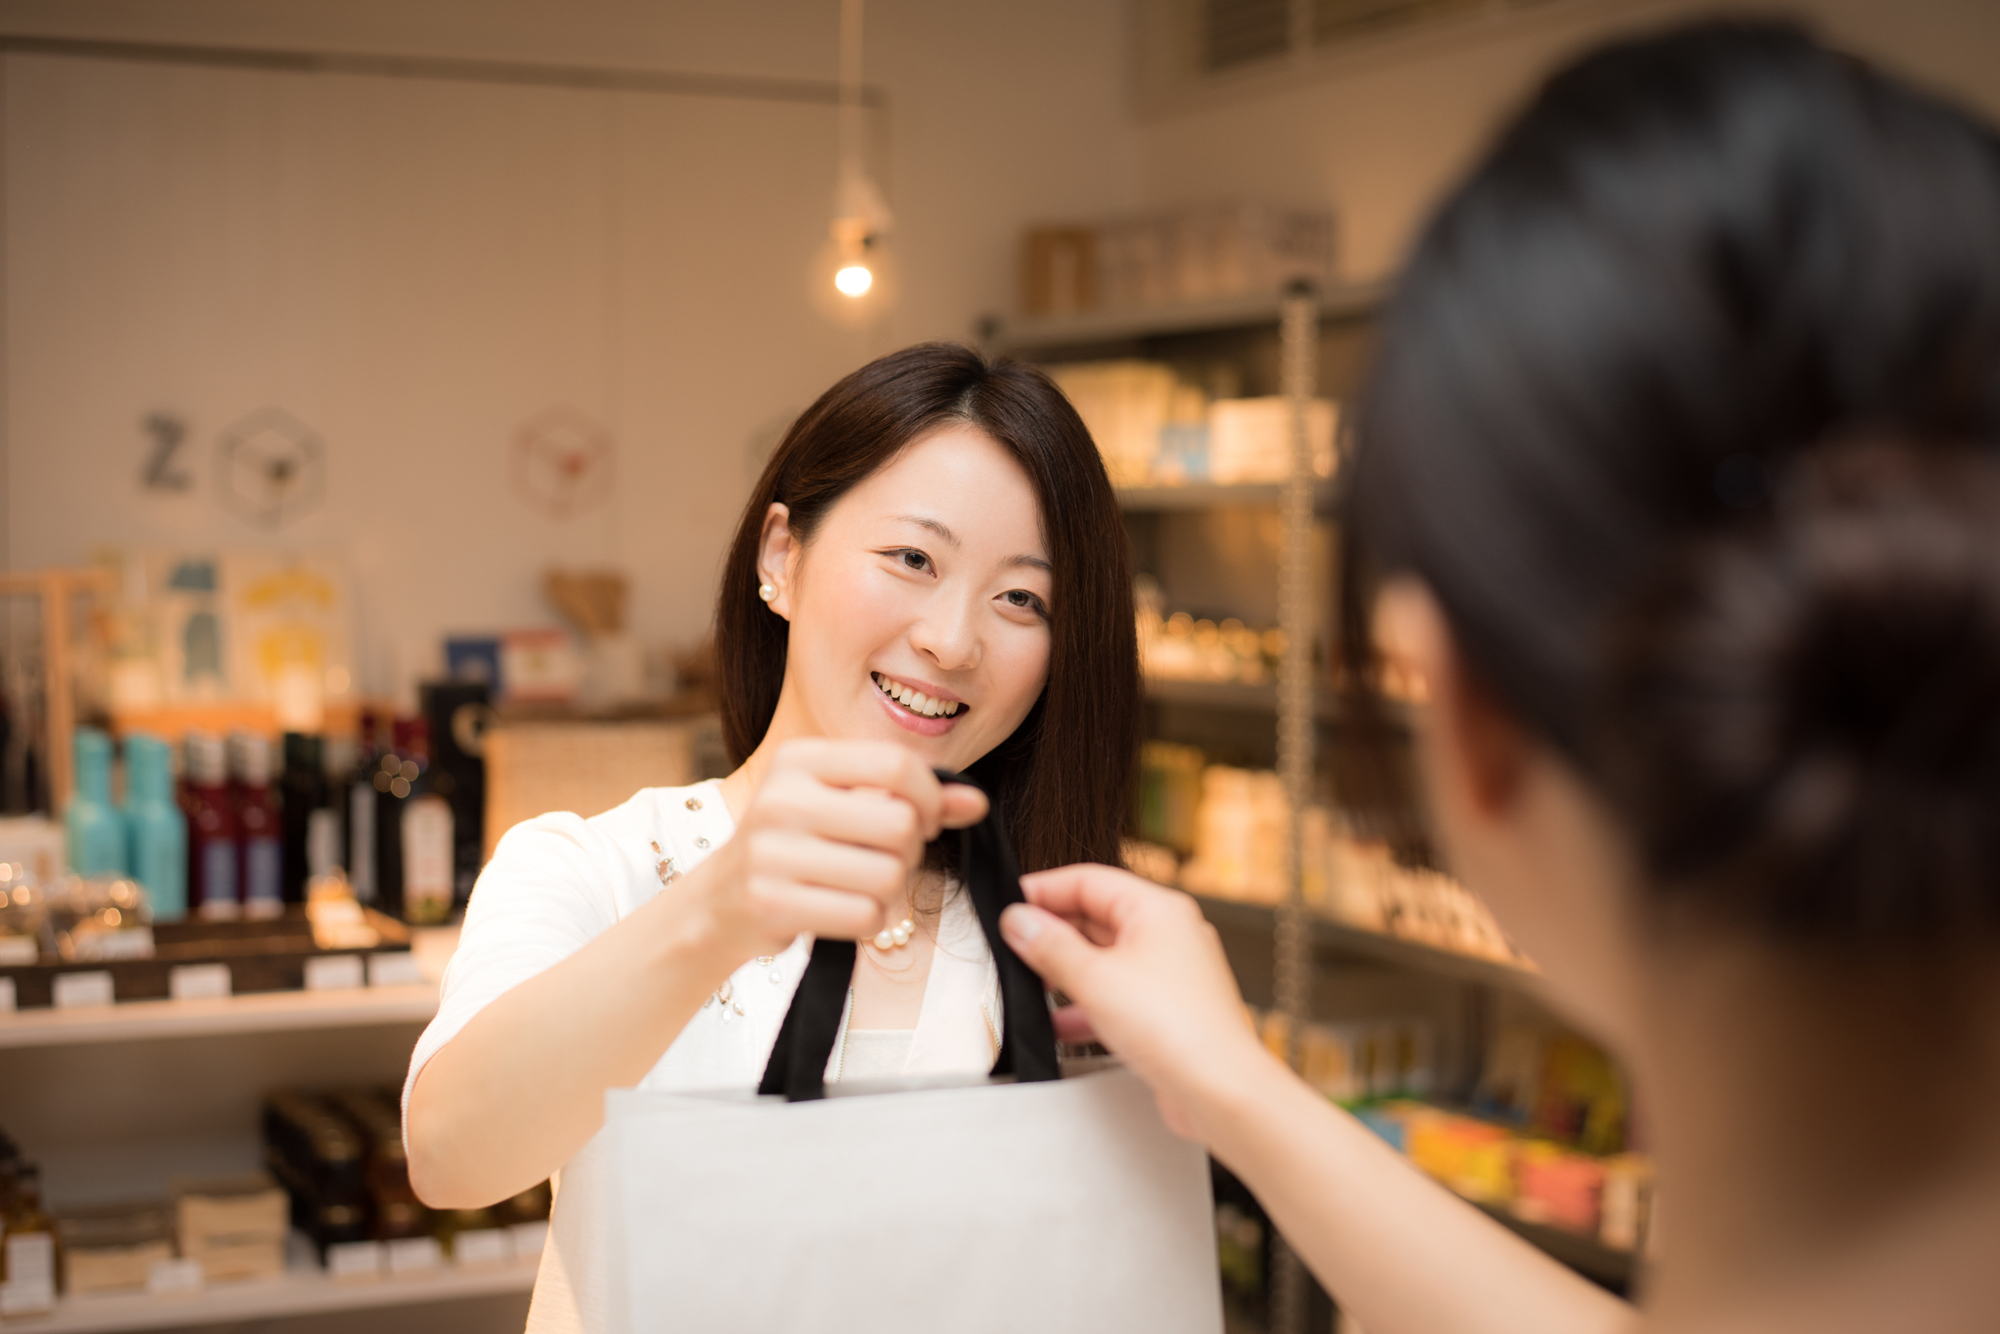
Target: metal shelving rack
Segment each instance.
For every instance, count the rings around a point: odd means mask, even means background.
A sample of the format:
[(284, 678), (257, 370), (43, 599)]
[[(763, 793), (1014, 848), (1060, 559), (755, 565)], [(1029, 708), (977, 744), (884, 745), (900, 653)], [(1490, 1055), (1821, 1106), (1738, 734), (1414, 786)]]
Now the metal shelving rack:
[[(1287, 293), (1280, 318), (1282, 386), (1290, 414), (1289, 472), (1282, 494), (1283, 539), (1279, 591), (1280, 628), (1286, 637), (1279, 673), (1276, 715), (1278, 769), (1291, 815), (1285, 852), (1285, 898), (1277, 910), (1274, 947), (1276, 1008), (1287, 1017), (1288, 1063), (1299, 1068), (1298, 1038), (1311, 1018), (1312, 946), (1303, 888), (1303, 814), (1312, 802), (1317, 724), (1314, 695), (1311, 543), (1315, 516), (1315, 474), (1308, 411), (1315, 389), (1319, 318), (1317, 295), (1301, 283)], [(1272, 1290), (1273, 1326), (1277, 1331), (1302, 1331), (1306, 1321), (1307, 1281), (1302, 1263), (1287, 1245), (1277, 1251)]]

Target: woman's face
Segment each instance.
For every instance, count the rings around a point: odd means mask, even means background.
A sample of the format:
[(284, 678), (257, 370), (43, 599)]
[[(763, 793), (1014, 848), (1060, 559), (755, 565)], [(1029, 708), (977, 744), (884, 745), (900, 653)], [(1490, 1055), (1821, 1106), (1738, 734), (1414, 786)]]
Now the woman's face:
[(1011, 734), (1039, 699), (1049, 671), (1052, 576), (1036, 496), (1029, 478), (1013, 455), (980, 429), (960, 422), (921, 437), (830, 506), (805, 548), (792, 538), (784, 505), (773, 504), (764, 529), (759, 575), (778, 589), (770, 608), (789, 621), (787, 672), (772, 728), (776, 734), (898, 740), (936, 766), (964, 770)]

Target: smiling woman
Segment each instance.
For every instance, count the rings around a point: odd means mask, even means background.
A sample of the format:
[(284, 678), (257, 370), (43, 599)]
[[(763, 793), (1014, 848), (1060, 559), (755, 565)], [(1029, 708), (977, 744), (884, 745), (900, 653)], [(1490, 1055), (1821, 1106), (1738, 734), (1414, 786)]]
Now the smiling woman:
[[(1083, 423), (1050, 380), (1029, 366), (987, 362), (961, 345), (928, 343), (882, 358), (842, 380), (797, 420), (754, 489), (724, 569), (716, 617), (725, 737), (733, 758), (755, 772), (771, 738), (799, 734), (890, 738), (915, 747), (933, 764), (969, 771), (997, 797), (1026, 870), (1081, 861), (1116, 863), (1137, 742), (1139, 688), (1127, 552), (1114, 494)], [(907, 704), (958, 704), (939, 722), (932, 709)]]
[(602, 1328), (610, 1284), (597, 1227), (612, 1183), (595, 1147), (607, 1088), (755, 1088), (817, 938), (861, 941), (827, 1079), (987, 1073), (1006, 1024), (993, 957), (938, 833), (984, 816), (988, 797), (934, 777), (943, 768), (977, 777), (1029, 870), (1078, 861), (1114, 862), (1137, 754), (1139, 679), (1124, 531), (1095, 446), (1071, 406), (1040, 372), (935, 343), (881, 358), (839, 382), (794, 424), (750, 497), (723, 572), (716, 622), (725, 733), (737, 769), (723, 781), (644, 790), (609, 813), (544, 815), (508, 831), (478, 881), (436, 1018), (413, 1053), (404, 1110), (413, 1186), (434, 1207), (485, 1207), (559, 1170), (561, 1185), (528, 1325), (535, 1332)]

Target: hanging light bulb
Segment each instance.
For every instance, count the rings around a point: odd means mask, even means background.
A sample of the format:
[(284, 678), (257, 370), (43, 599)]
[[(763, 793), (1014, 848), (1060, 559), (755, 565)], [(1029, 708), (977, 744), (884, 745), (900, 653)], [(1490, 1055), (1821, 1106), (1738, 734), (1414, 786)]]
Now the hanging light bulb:
[(862, 166), (861, 37), (862, 0), (841, 0), (840, 158), (830, 235), (814, 259), (808, 281), (814, 304), (828, 321), (845, 328), (863, 328), (875, 323), (892, 307), (898, 285), (888, 239), (894, 220), (881, 194)]

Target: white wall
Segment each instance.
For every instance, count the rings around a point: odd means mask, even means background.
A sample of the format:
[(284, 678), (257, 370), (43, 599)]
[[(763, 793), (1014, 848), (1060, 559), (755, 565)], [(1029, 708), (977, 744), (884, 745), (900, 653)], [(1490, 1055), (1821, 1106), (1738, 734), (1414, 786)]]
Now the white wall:
[(1194, 108), (1147, 117), (1141, 132), (1143, 191), (1151, 202), (1172, 203), (1237, 197), (1324, 201), (1336, 207), (1342, 229), (1341, 270), (1361, 280), (1391, 273), (1429, 206), (1493, 133), (1497, 123), (1562, 59), (1611, 35), (1723, 10), (1800, 16), (1837, 41), (2000, 116), (2000, 6), (1989, 0), (1789, 0), (1781, 3), (1719, 4), (1709, 0), (1599, 0), (1500, 25), (1472, 26), (1464, 35), (1379, 39), (1321, 78), (1280, 77)]
[[(717, 558), (762, 447), (825, 385), (869, 356), (923, 337), (967, 337), (979, 313), (1012, 305), (1016, 235), (1028, 219), (1126, 207), (1136, 199), (1138, 152), (1117, 82), (1123, 32), (1115, 0), (1024, 0), (1006, 5), (880, 0), (868, 8), (868, 80), (890, 99), (874, 128), (878, 170), (898, 214), (903, 300), (888, 324), (864, 336), (828, 329), (807, 302), (804, 268), (826, 233), (834, 155), (834, 111), (821, 104), (194, 67), (15, 53), (5, 57), (6, 564), (75, 562), (102, 545), (301, 546), (340, 554), (355, 575), (363, 685), (391, 688), (398, 658), (443, 631), (549, 622), (536, 586), (546, 564), (618, 563), (635, 579), (634, 626), (647, 639), (692, 642), (706, 626)], [(763, 0), (753, 5), (433, 1), (0, 4), (0, 31), (130, 40), (544, 61), (825, 80), (834, 76), (836, 0)], [(279, 404), (318, 430), (329, 449), (328, 496), (316, 512), (274, 535), (218, 506), (209, 460), (218, 431), (264, 404)], [(618, 440), (617, 494), (602, 510), (565, 521), (544, 516), (514, 495), (505, 468), (510, 437), (529, 415), (566, 403), (609, 425)], [(199, 484), (184, 498), (142, 491), (142, 415), (158, 409), (185, 416)]]

